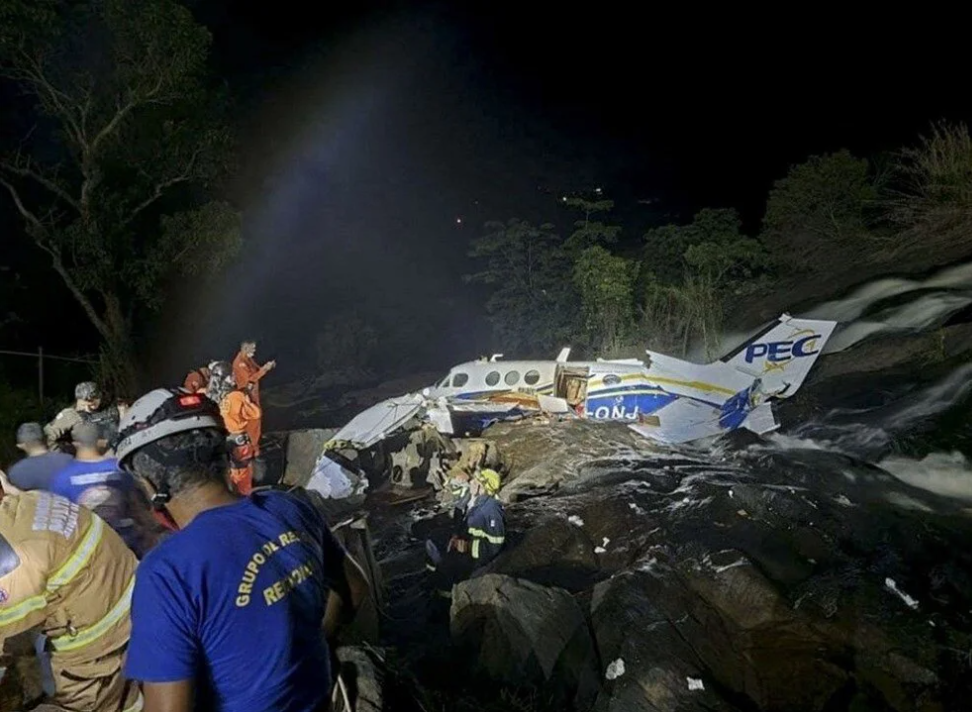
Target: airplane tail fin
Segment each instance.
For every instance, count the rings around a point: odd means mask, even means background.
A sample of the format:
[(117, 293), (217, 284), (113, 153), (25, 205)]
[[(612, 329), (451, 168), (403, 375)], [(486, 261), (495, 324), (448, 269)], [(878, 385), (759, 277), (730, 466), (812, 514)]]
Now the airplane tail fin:
[(761, 392), (767, 396), (785, 398), (794, 394), (803, 383), (838, 323), (831, 321), (800, 319), (784, 314), (734, 350), (722, 357), (720, 361), (743, 373), (759, 379)]

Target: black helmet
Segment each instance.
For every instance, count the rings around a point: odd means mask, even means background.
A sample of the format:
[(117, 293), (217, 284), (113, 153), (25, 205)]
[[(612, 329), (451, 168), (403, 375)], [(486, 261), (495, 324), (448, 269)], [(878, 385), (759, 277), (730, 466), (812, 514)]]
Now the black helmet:
[(102, 394), (97, 384), (91, 381), (87, 381), (77, 384), (75, 391), (75, 399), (81, 401), (90, 401), (101, 398)]

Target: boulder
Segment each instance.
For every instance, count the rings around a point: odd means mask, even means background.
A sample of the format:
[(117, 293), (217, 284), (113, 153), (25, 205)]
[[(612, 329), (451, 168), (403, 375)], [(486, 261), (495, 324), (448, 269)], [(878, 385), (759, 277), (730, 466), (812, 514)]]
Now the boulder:
[(283, 478), (285, 484), (306, 486), (314, 471), (315, 465), (323, 450), (324, 444), (336, 433), (338, 429), (311, 429), (294, 431), (289, 434), (286, 445), (286, 465)]
[(504, 463), (510, 474), (499, 496), (506, 503), (549, 492), (579, 476), (584, 465), (596, 459), (614, 457), (653, 450), (653, 446), (649, 441), (633, 432), (623, 422), (601, 423), (571, 418), (562, 420), (541, 419), (499, 423), (487, 429), (484, 436), (496, 444), (503, 456)]
[(553, 585), (572, 591), (579, 591), (589, 587), (599, 570), (598, 558), (594, 551), (595, 546), (582, 527), (578, 527), (562, 518), (554, 518), (545, 521), (527, 530), (521, 539), (513, 544), (488, 567), (491, 572), (525, 579), (543, 585)]
[(364, 648), (352, 646), (342, 646), (335, 651), (340, 665), (339, 671), (341, 683), (336, 690), (337, 699), (342, 699), (346, 693), (352, 709), (348, 709), (343, 701), (334, 706), (334, 709), (349, 712), (383, 712), (383, 673), (369, 652)]
[(453, 639), (464, 654), (461, 659), (472, 662), (474, 675), (488, 679), (490, 683), (518, 687), (538, 686), (553, 705), (563, 708), (588, 709), (597, 691), (598, 665), (586, 618), (579, 605), (566, 590), (543, 586), (497, 574), (487, 574), (458, 584), (453, 591), (450, 627)]

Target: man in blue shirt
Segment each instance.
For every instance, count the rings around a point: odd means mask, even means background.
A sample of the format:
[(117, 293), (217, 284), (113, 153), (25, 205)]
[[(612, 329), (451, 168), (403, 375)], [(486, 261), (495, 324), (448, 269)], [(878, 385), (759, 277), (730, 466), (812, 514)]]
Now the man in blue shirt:
[(50, 452), (46, 443), (46, 437), (39, 423), (24, 423), (17, 429), (17, 447), (27, 455), (11, 467), (7, 477), (12, 486), (11, 493), (16, 491), (49, 490), (54, 474), (73, 460), (67, 453)]
[(157, 542), (161, 527), (155, 524), (148, 509), (138, 491), (132, 475), (119, 469), (116, 459), (103, 455), (99, 448), (101, 433), (99, 426), (91, 422), (83, 422), (73, 428), (72, 435), (76, 456), (68, 465), (55, 474), (49, 490), (95, 512), (117, 532), (139, 559)]
[(138, 400), (120, 424), (116, 453), (122, 467), (133, 473), (157, 507), (164, 507), (180, 529), (146, 555), (138, 570), (132, 604), (132, 632), (125, 675), (142, 682), (146, 712), (188, 712), (193, 709), (226, 712), (322, 712), (328, 708), (331, 677), (328, 640), (369, 593), (363, 572), (337, 542), (318, 510), (306, 499), (288, 492), (259, 492), (245, 498), (231, 492), (227, 484), (228, 460), (226, 437), (216, 405), (202, 395), (160, 388)]

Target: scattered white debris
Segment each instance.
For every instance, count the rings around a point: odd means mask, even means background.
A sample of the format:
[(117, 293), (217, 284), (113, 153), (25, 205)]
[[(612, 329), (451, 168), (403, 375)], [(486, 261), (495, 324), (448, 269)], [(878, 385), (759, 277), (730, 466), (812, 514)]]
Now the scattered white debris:
[(658, 561), (656, 557), (652, 556), (651, 558), (646, 561), (640, 562), (637, 567), (638, 570), (644, 572), (649, 572), (650, 573), (654, 571)]
[(606, 546), (610, 543), (610, 539), (606, 537), (603, 537), (602, 544), (603, 547), (608, 547)]
[(694, 678), (687, 677), (688, 691), (694, 691), (705, 690), (704, 685), (702, 680)]
[(618, 658), (618, 659), (610, 663), (607, 668), (605, 675), (607, 680), (614, 680), (625, 674), (625, 665), (622, 658)]
[(629, 502), (628, 506), (632, 510), (637, 514), (641, 515), (645, 514), (645, 510), (644, 510), (637, 504), (633, 502)]
[(598, 554), (602, 554), (606, 553), (606, 549), (602, 546), (598, 546), (594, 548), (594, 553)]
[(835, 501), (839, 504), (843, 506), (850, 507), (855, 505), (844, 495), (842, 494), (835, 498)]
[(914, 610), (918, 609), (918, 601), (914, 599), (898, 588), (896, 582), (890, 578), (886, 578), (885, 583), (885, 587), (900, 598), (908, 607)]
[(733, 498), (734, 494), (732, 489), (729, 489), (728, 492), (728, 496), (731, 498)]
[(582, 518), (576, 515), (572, 515), (568, 517), (568, 522), (576, 526), (580, 527), (584, 527), (584, 522)]

